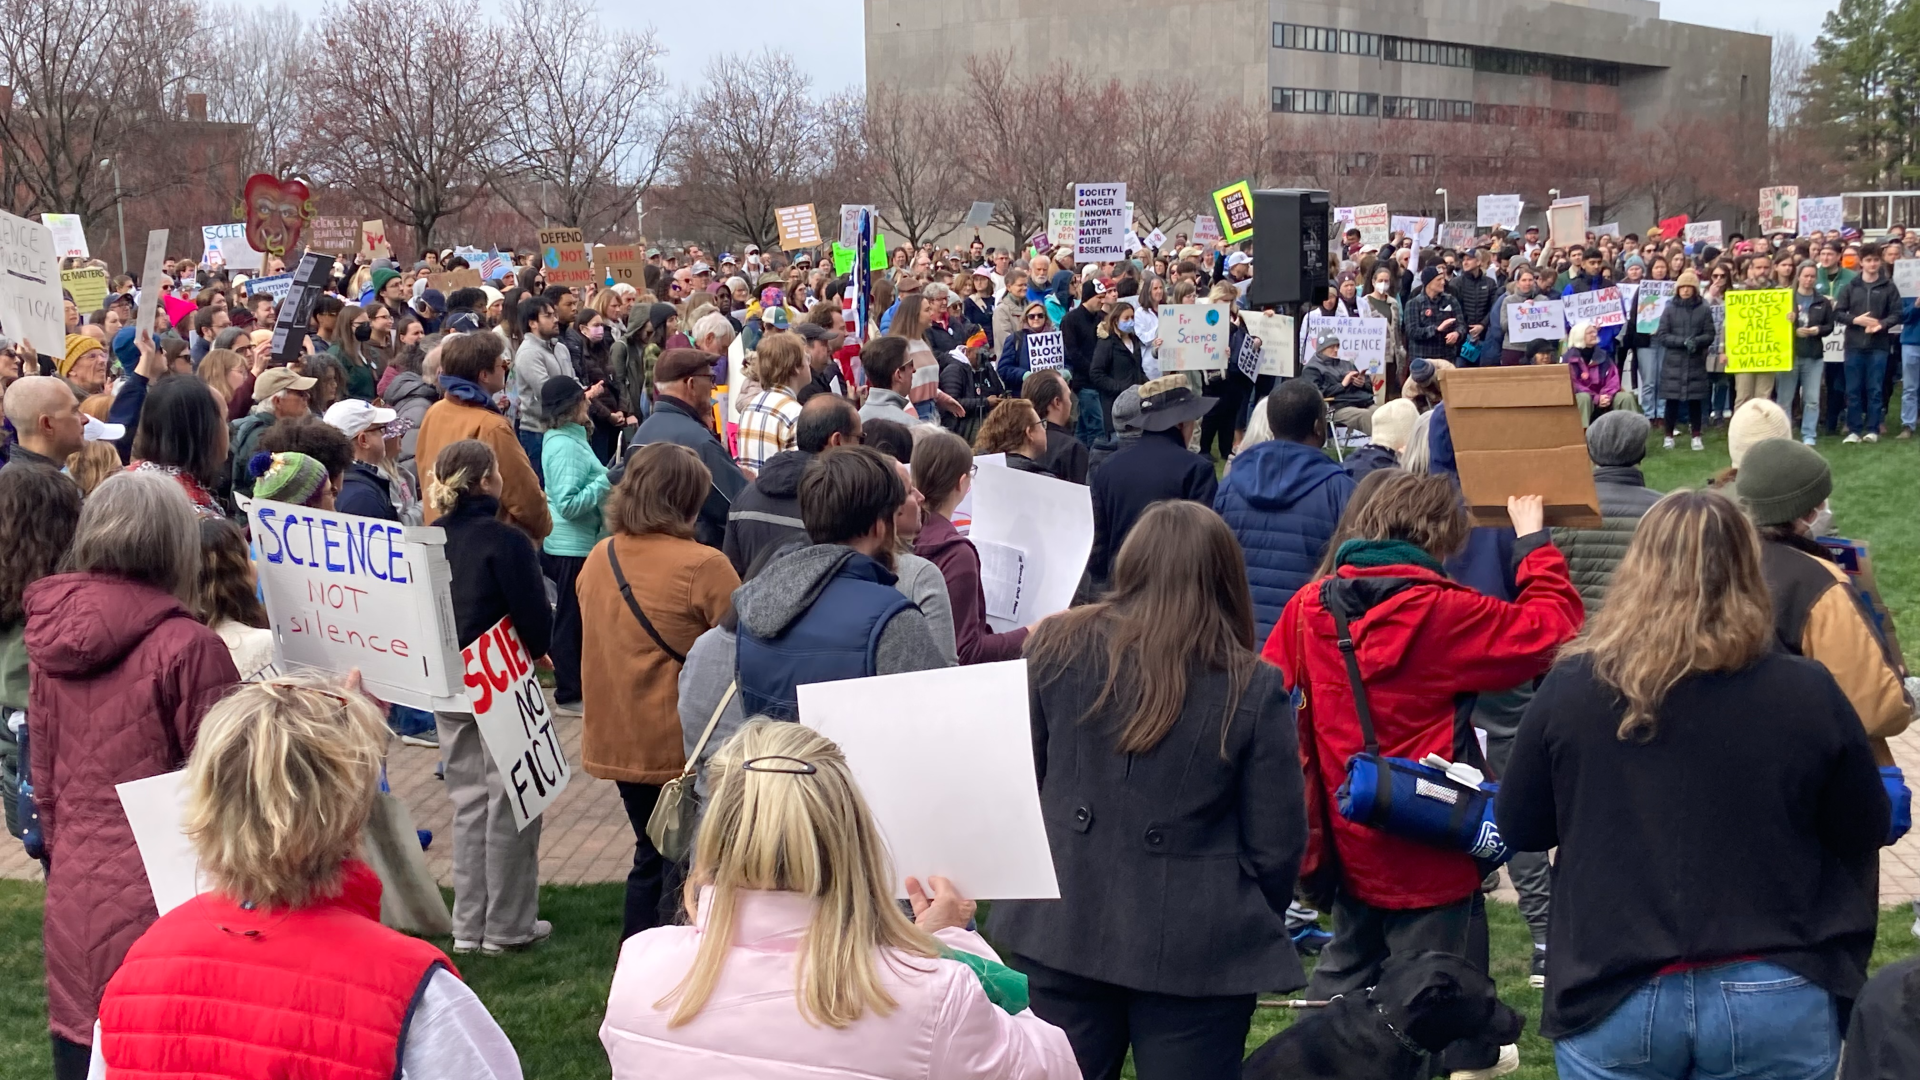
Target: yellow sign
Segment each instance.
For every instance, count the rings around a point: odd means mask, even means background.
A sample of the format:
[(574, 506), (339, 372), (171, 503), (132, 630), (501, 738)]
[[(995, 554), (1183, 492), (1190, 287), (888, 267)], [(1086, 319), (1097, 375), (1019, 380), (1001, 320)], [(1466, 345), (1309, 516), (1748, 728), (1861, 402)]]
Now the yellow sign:
[(1794, 300), (1790, 289), (1731, 290), (1724, 295), (1726, 372), (1730, 374), (1791, 371), (1793, 367)]
[(1244, 180), (1212, 192), (1212, 200), (1221, 229), (1223, 242), (1229, 244), (1240, 243), (1252, 237), (1254, 231), (1252, 190), (1250, 181)]
[(104, 307), (108, 291), (108, 276), (106, 270), (98, 267), (84, 267), (72, 269), (61, 270), (62, 286), (70, 294), (82, 315), (88, 315)]

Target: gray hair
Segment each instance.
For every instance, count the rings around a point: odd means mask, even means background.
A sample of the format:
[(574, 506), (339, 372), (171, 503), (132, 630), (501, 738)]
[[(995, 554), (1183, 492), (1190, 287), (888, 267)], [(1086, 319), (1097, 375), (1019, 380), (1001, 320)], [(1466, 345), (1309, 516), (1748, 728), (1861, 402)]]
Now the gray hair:
[(1406, 445), (1401, 454), (1402, 469), (1419, 476), (1431, 473), (1429, 434), (1433, 414), (1430, 410), (1420, 414), (1413, 426)]
[(699, 319), (693, 329), (692, 341), (696, 346), (709, 335), (715, 336), (719, 344), (729, 344), (736, 335), (732, 322), (724, 315), (715, 310)]
[(150, 584), (185, 600), (193, 594), (200, 563), (199, 526), (192, 506), (178, 481), (158, 472), (128, 471), (111, 476), (87, 497), (70, 547), (62, 565), (63, 571), (107, 574)]

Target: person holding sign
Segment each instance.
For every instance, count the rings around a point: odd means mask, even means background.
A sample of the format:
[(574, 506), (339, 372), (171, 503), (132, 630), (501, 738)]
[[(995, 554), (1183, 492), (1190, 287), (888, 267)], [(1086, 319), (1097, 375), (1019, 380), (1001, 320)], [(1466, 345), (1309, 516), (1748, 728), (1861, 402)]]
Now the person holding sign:
[(1795, 273), (1794, 291), (1793, 368), (1777, 376), (1775, 384), (1776, 397), (1783, 409), (1791, 410), (1796, 390), (1802, 399), (1801, 440), (1807, 446), (1815, 446), (1824, 374), (1824, 338), (1833, 332), (1835, 324), (1833, 304), (1817, 287), (1819, 267), (1809, 259), (1801, 263)]
[[(944, 432), (918, 441), (911, 462), (913, 483), (926, 500), (927, 516), (914, 546), (914, 554), (933, 562), (945, 577), (952, 613), (959, 664), (987, 663), (1018, 658), (1029, 631), (1024, 626), (997, 634), (989, 627), (979, 553), (971, 541), (956, 530), (951, 519), (961, 500), (971, 491), (974, 470), (973, 452), (959, 436)], [(1015, 403), (1005, 403), (1000, 408), (1014, 409)]]
[[(471, 713), (439, 711), (436, 719), (448, 793), (453, 805), (453, 951), (497, 953), (534, 944), (551, 936), (552, 924), (537, 918), (539, 819), (517, 829), (510, 794)], [(529, 656), (543, 658), (549, 649), (552, 618), (534, 545), (524, 532), (499, 517), (504, 482), (494, 452), (486, 443), (470, 439), (448, 444), (435, 459), (425, 498), (445, 533), (451, 597), (459, 644), (463, 650), (508, 616)]]
[(187, 768), (185, 822), (208, 890), (171, 910), (136, 941), (103, 995), (90, 1075), (152, 1075), (182, 1071), (211, 1076), (395, 1075), (408, 1080), (517, 1080), (522, 1075), (515, 1048), (435, 945), (380, 925), (381, 881), (359, 856), (378, 791), (388, 734), (379, 710), (350, 681), (344, 686), (314, 678), (285, 678), (246, 686), (209, 710)]

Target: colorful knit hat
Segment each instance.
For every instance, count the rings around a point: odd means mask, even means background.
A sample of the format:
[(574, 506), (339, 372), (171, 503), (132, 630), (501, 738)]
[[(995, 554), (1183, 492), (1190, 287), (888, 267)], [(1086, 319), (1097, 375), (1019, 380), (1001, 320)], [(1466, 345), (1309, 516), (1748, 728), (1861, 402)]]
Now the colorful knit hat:
[(256, 498), (308, 506), (317, 506), (321, 495), (327, 490), (328, 476), (325, 467), (315, 458), (299, 452), (266, 453), (261, 451), (249, 460), (249, 470), (256, 478), (254, 493)]

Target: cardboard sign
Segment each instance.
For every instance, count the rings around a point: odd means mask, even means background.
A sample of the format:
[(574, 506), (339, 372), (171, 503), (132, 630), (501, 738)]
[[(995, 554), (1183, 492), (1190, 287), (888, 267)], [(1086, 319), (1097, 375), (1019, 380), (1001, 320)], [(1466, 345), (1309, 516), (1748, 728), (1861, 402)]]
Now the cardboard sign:
[(1226, 305), (1218, 303), (1180, 304), (1160, 307), (1160, 333), (1163, 343), (1158, 353), (1163, 372), (1190, 370), (1221, 370), (1225, 369), (1230, 320)]
[(1523, 206), (1522, 197), (1517, 194), (1505, 195), (1482, 195), (1478, 197), (1476, 222), (1479, 227), (1500, 227), (1512, 232), (1519, 229)]
[(971, 206), (964, 220), (965, 225), (976, 229), (986, 227), (991, 221), (995, 206), (994, 201), (974, 201)]
[(1583, 426), (1566, 369), (1560, 365), (1453, 369), (1440, 373), (1461, 488), (1475, 526), (1510, 526), (1506, 502), (1512, 496), (1539, 495), (1545, 504), (1545, 521), (1548, 526), (1597, 527), (1602, 521)]
[(1126, 239), (1130, 227), (1125, 184), (1120, 183), (1075, 184), (1075, 238), (1073, 242), (1076, 258), (1083, 262), (1117, 260), (1127, 256)]
[(1690, 222), (1685, 225), (1685, 243), (1690, 244), (1703, 244), (1718, 245), (1723, 244), (1721, 222), (1716, 220), (1704, 222)]
[(1427, 217), (1394, 215), (1390, 219), (1390, 230), (1412, 238), (1416, 248), (1425, 248), (1431, 246), (1436, 236), (1437, 228), (1436, 218)]
[(1725, 371), (1730, 374), (1791, 371), (1793, 366), (1792, 348), (1795, 308), (1791, 289), (1733, 289), (1724, 294), (1725, 312), (1724, 350), (1726, 357)]
[(1357, 369), (1377, 378), (1384, 374), (1388, 321), (1381, 317), (1325, 316), (1314, 311), (1305, 317), (1303, 329), (1305, 340), (1312, 341), (1321, 334), (1331, 332), (1340, 340), (1339, 357), (1354, 364)]
[(308, 248), (337, 256), (354, 255), (360, 248), (362, 222), (352, 216), (322, 216), (313, 218), (308, 227)]
[(1660, 320), (1675, 291), (1676, 283), (1670, 280), (1643, 279), (1640, 283), (1634, 301), (1636, 331), (1643, 334), (1651, 334), (1657, 332)]
[(248, 508), (260, 587), (275, 640), (278, 666), (301, 665), (340, 673), (359, 667), (366, 690), (379, 698), (429, 710), (465, 711), (468, 707), (449, 588), (450, 574), (444, 553), (445, 531), (255, 499)]
[(1252, 237), (1254, 233), (1252, 190), (1250, 181), (1242, 180), (1211, 193), (1211, 198), (1220, 226), (1222, 237), (1226, 243), (1236, 244)]
[(1567, 325), (1563, 300), (1554, 299), (1523, 302), (1509, 302), (1506, 306), (1508, 321), (1507, 341), (1517, 344), (1542, 340), (1562, 340), (1565, 336)]
[(1251, 339), (1257, 338), (1261, 341), (1259, 362), (1255, 376), (1276, 376), (1290, 378), (1296, 374), (1295, 339), (1295, 321), (1292, 316), (1249, 311), (1241, 313)]
[(1763, 234), (1772, 234), (1777, 232), (1798, 233), (1799, 191), (1797, 186), (1776, 186), (1759, 188), (1759, 231)]
[(1439, 246), (1461, 252), (1472, 248), (1477, 235), (1477, 226), (1471, 222), (1445, 222), (1439, 226)]
[(1071, 208), (1066, 209), (1049, 209), (1046, 236), (1048, 243), (1055, 247), (1073, 247), (1076, 240), (1076, 220), (1075, 211)]
[(1549, 231), (1549, 247), (1563, 249), (1574, 244), (1585, 244), (1587, 228), (1587, 209), (1583, 202), (1575, 200), (1564, 200), (1551, 205), (1547, 212)]
[(140, 281), (144, 285), (138, 296), (135, 321), (136, 328), (153, 328), (162, 290), (157, 284), (163, 279), (169, 230), (159, 229), (149, 232)]
[(203, 243), (202, 263), (211, 267), (224, 267), (230, 270), (259, 271), (263, 265), (264, 255), (247, 244), (245, 222), (205, 226), (201, 228)]
[(1841, 197), (1801, 198), (1797, 203), (1799, 235), (1805, 236), (1815, 232), (1835, 232), (1843, 228), (1843, 206)]
[(1391, 230), (1390, 214), (1387, 203), (1353, 206), (1352, 226), (1360, 231), (1360, 244), (1374, 248), (1389, 242)]
[(784, 251), (819, 245), (821, 241), (813, 205), (809, 203), (775, 209), (780, 246)]
[(445, 296), (449, 296), (457, 289), (470, 287), (479, 289), (484, 283), (478, 271), (471, 269), (459, 269), (436, 274), (430, 274), (427, 279), (428, 287), (439, 291)]
[(1586, 321), (1597, 327), (1609, 327), (1625, 325), (1625, 313), (1620, 291), (1616, 286), (1582, 293), (1574, 293), (1565, 297), (1566, 314), (1569, 324)]
[(1062, 334), (1058, 330), (1027, 334), (1027, 342), (1030, 371), (1038, 371), (1060, 369), (1064, 364), (1064, 347)]
[(80, 217), (74, 214), (42, 213), (41, 220), (52, 232), (57, 256), (63, 258), (90, 258), (84, 230)]
[(554, 725), (554, 715), (542, 689), (532, 661), (508, 617), (504, 617), (460, 652), (474, 720), (504, 784), (517, 828), (523, 831), (565, 790), (572, 772)]
[(591, 262), (596, 282), (603, 285), (625, 282), (638, 289), (644, 287), (644, 273), (646, 262), (644, 246), (637, 244), (624, 244), (612, 245), (600, 244), (593, 247)]
[(546, 280), (549, 285), (573, 286), (591, 284), (596, 279), (584, 241), (582, 231), (577, 228), (557, 227), (539, 230), (538, 234)]
[(86, 315), (104, 307), (108, 293), (108, 275), (105, 269), (97, 267), (80, 267), (60, 271), (61, 286), (72, 297), (79, 311)]
[(389, 259), (393, 258), (393, 252), (387, 236), (387, 229), (384, 220), (371, 220), (361, 222), (358, 255), (361, 261), (383, 258)]

